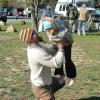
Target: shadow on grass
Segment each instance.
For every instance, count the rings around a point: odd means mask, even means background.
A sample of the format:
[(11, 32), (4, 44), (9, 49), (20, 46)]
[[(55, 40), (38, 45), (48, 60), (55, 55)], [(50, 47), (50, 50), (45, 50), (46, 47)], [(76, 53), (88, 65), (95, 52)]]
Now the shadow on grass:
[(94, 30), (89, 30), (91, 31), (87, 31), (87, 35), (100, 35), (100, 31)]
[(52, 87), (54, 94), (56, 92), (65, 86), (65, 81), (61, 84), (59, 84), (59, 78), (55, 77), (51, 77), (53, 78)]
[(87, 33), (87, 35), (91, 35), (100, 36), (100, 33), (94, 33), (90, 32), (92, 33)]
[(7, 30), (5, 29), (1, 29), (0, 32), (5, 32)]
[(84, 98), (78, 100), (100, 100), (100, 97), (92, 96), (94, 97)]

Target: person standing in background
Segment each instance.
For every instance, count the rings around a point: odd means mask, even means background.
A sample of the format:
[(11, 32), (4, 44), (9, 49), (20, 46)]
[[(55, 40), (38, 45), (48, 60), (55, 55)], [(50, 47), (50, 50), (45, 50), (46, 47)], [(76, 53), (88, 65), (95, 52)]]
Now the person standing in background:
[(16, 20), (18, 20), (19, 14), (18, 10), (16, 8)]
[(50, 6), (47, 6), (46, 9), (44, 9), (43, 13), (42, 18), (47, 17), (52, 17), (50, 10)]
[(86, 34), (85, 30), (86, 22), (88, 19), (88, 12), (86, 8), (86, 5), (84, 4), (82, 4), (82, 7), (80, 7), (78, 21), (78, 34), (80, 37), (81, 33), (85, 36)]
[(78, 18), (79, 14), (77, 8), (75, 6), (74, 7), (72, 3), (70, 3), (67, 8), (68, 8), (67, 15), (66, 13), (67, 18), (69, 21), (70, 28), (70, 32), (72, 32), (72, 33), (76, 31), (75, 27), (76, 29), (76, 22)]
[(96, 8), (95, 16), (97, 20), (96, 24), (96, 28), (99, 32), (100, 28), (100, 5), (97, 5)]

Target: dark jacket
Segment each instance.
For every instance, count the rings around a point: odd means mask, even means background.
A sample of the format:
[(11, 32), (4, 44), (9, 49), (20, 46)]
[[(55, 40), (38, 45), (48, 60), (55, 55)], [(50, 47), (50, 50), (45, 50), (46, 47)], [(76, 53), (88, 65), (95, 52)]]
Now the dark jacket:
[(74, 6), (70, 7), (69, 8), (67, 14), (68, 19), (71, 20), (77, 20), (79, 15), (79, 13), (76, 7)]

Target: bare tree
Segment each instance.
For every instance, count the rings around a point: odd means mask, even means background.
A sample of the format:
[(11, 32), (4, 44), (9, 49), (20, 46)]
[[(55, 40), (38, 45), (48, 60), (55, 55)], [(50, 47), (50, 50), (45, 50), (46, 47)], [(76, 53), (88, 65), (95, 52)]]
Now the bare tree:
[(37, 19), (38, 13), (37, 15), (38, 11), (38, 8), (39, 0), (29, 0), (29, 1), (31, 5), (32, 10), (31, 14), (32, 22), (32, 26), (37, 32), (38, 28), (38, 24)]
[(0, 0), (0, 7), (8, 7), (8, 1), (6, 0)]
[[(37, 31), (38, 29), (38, 10), (39, 6), (43, 4), (43, 3), (47, 4), (48, 0), (24, 0), (28, 2), (29, 2), (30, 5), (32, 9), (31, 14), (32, 24), (32, 28), (35, 28), (33, 29)], [(26, 3), (26, 5), (27, 5), (27, 4)]]
[(14, 7), (15, 9), (17, 4), (16, 0), (9, 0), (8, 3), (9, 7)]

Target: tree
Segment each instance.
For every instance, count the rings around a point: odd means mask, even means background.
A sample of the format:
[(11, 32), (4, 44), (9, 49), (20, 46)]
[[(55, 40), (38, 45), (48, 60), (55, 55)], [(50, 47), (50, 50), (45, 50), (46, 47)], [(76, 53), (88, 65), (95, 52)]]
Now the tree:
[(94, 7), (99, 4), (100, 1), (98, 0), (91, 0), (92, 3)]
[(29, 7), (29, 5), (32, 9), (31, 15), (32, 23), (32, 28), (33, 26), (36, 31), (38, 30), (38, 18), (37, 20), (38, 16), (38, 9), (41, 8), (46, 7), (48, 5), (52, 6), (53, 7), (54, 7), (58, 0), (24, 0), (26, 8), (27, 7)]
[(0, 7), (8, 7), (8, 1), (6, 0), (0, 0)]
[(38, 18), (37, 20), (38, 16), (38, 8), (42, 6), (44, 3), (45, 5), (48, 4), (48, 0), (25, 0), (25, 6), (30, 6), (32, 9), (31, 15), (32, 23), (32, 28), (35, 28), (33, 29), (37, 31), (38, 29)]
[(9, 7), (14, 7), (15, 9), (17, 4), (16, 0), (10, 0), (8, 1)]
[(54, 10), (56, 5), (58, 1), (58, 0), (51, 0), (51, 2), (49, 2), (49, 4)]

